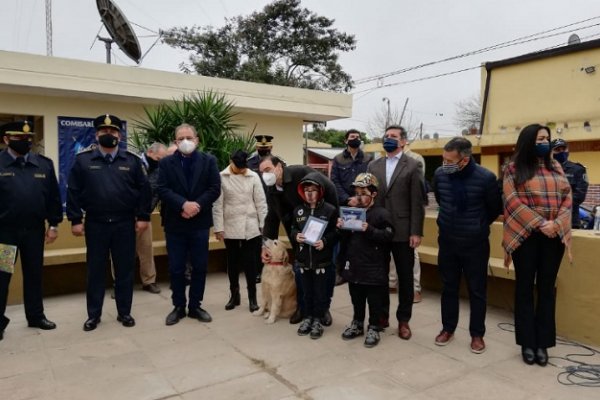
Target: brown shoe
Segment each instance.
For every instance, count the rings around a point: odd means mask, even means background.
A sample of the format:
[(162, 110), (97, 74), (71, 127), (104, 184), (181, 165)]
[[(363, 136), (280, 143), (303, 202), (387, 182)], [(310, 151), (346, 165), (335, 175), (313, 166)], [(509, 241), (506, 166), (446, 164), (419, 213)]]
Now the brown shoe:
[(453, 333), (443, 330), (436, 336), (435, 340), (435, 344), (439, 346), (445, 346), (453, 340)]
[(420, 303), (422, 300), (422, 296), (420, 291), (416, 291), (415, 290), (414, 295), (413, 303)]
[(470, 348), (472, 353), (479, 354), (484, 353), (486, 349), (485, 344), (483, 337), (473, 336), (475, 337), (472, 337)]
[(405, 340), (409, 340), (411, 338), (412, 334), (411, 330), (409, 326), (408, 322), (400, 322), (399, 325), (398, 331), (398, 335), (401, 339)]

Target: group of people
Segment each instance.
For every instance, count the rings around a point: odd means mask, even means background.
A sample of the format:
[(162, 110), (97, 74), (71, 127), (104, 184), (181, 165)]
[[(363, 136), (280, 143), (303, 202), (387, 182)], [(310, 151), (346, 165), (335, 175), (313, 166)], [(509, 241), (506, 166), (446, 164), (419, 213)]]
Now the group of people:
[[(102, 115), (95, 119), (97, 146), (78, 153), (68, 179), (67, 216), (75, 236), (85, 236), (87, 251), (87, 318), (82, 329), (95, 330), (101, 321), (107, 262), (113, 260), (118, 321), (127, 327), (136, 325), (131, 310), (136, 244), (149, 228), (150, 215), (158, 200), (166, 239), (173, 310), (166, 316), (166, 325), (173, 325), (186, 316), (207, 323), (213, 319), (202, 307), (208, 260), (209, 231), (212, 225), (216, 239), (225, 242), (231, 296), (224, 309), (231, 310), (241, 304), (238, 272), (245, 271), (249, 311), (257, 310), (256, 285), (262, 264), (271, 261), (267, 248), (261, 248), (262, 238), (277, 239), (282, 224), (295, 253), (293, 265), (298, 292), (298, 308), (289, 322), (300, 323), (296, 333), (318, 339), (332, 322), (330, 307), (337, 274), (347, 281), (353, 307), (353, 317), (340, 336), (347, 341), (365, 335), (365, 347), (378, 345), (381, 331), (389, 326), (388, 272), (393, 257), (398, 282), (397, 335), (407, 341), (413, 335), (409, 324), (415, 299), (414, 271), (416, 250), (421, 242), (427, 198), (423, 159), (409, 152), (407, 133), (401, 126), (387, 126), (383, 138), (384, 157), (374, 159), (360, 149), (361, 133), (351, 129), (345, 136), (346, 149), (334, 160), (331, 179), (307, 166), (289, 165), (272, 153), (272, 136), (256, 136), (258, 154), (252, 157), (240, 149), (231, 154), (229, 166), (219, 172), (215, 157), (197, 150), (199, 140), (195, 127), (184, 123), (174, 130), (175, 152), (169, 156), (164, 147), (153, 147), (143, 158), (117, 147), (122, 138), (122, 122), (114, 115)], [(513, 262), (516, 275), (515, 304), (515, 333), (525, 363), (547, 365), (547, 348), (555, 346), (554, 285), (565, 248), (568, 253), (573, 209), (572, 189), (562, 168), (559, 141), (552, 156), (550, 129), (536, 124), (525, 127), (519, 136), (511, 163), (505, 168), (501, 190), (494, 174), (474, 162), (471, 143), (463, 137), (452, 138), (443, 148), (443, 164), (434, 172), (432, 188), (439, 207), (438, 267), (443, 285), (441, 300), (442, 330), (434, 339), (442, 347), (452, 342), (459, 318), (459, 287), (462, 273), (466, 278), (470, 304), (471, 352), (484, 353), (487, 270), (490, 252), (489, 227), (503, 212), (505, 263)], [(1, 127), (7, 149), (0, 153), (0, 197), (5, 206), (0, 214), (0, 243), (18, 247), (24, 274), (25, 311), (29, 327), (52, 330), (57, 326), (43, 314), (41, 282), (44, 243), (54, 242), (63, 215), (52, 161), (30, 151), (33, 140), (32, 124), (24, 120)], [(0, 270), (0, 340), (9, 321), (4, 315), (11, 273)], [(339, 215), (339, 206), (364, 209), (364, 220), (358, 228), (346, 229)], [(313, 217), (324, 226), (316, 240), (308, 239), (305, 228)], [(156, 293), (155, 274), (143, 282), (145, 290)], [(186, 267), (191, 269), (189, 293), (186, 297)], [(365, 330), (366, 306), (370, 312)]]

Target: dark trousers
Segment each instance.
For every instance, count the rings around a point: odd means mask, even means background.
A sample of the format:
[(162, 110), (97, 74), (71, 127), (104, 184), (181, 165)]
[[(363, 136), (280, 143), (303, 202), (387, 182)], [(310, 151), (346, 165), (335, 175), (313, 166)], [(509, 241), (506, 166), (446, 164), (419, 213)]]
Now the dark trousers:
[(86, 259), (87, 267), (87, 310), (89, 318), (101, 318), (106, 284), (106, 272), (109, 258), (112, 258), (115, 276), (115, 281), (114, 285), (117, 310), (119, 315), (127, 315), (131, 314), (135, 261), (135, 247), (136, 243), (135, 222), (134, 218), (117, 222), (107, 222), (85, 221), (85, 236), (87, 251)]
[(487, 238), (467, 245), (455, 242), (452, 238), (445, 238), (439, 237), (438, 269), (443, 285), (441, 300), (441, 311), (443, 330), (453, 333), (457, 326), (459, 318), (459, 294), (461, 275), (464, 274), (469, 294), (470, 310), (470, 319), (469, 330), (472, 337), (483, 337), (485, 333), (485, 327), (487, 288), (487, 270), (490, 252), (490, 246)]
[[(412, 309), (414, 297), (414, 280), (413, 276), (414, 260), (414, 249), (410, 247), (409, 242), (393, 242), (391, 246), (391, 252), (395, 262), (398, 281), (398, 306), (396, 312), (396, 317), (399, 322), (409, 322), (412, 315)], [(384, 297), (383, 314), (383, 318), (388, 320), (389, 316), (390, 300), (389, 295)]]
[(379, 285), (367, 285), (348, 282), (349, 290), (353, 307), (353, 319), (364, 323), (366, 306), (368, 303), (369, 309), (369, 327), (379, 330), (382, 328), (380, 325), (384, 310), (384, 299), (387, 298), (389, 302), (388, 290), (389, 290), (387, 285), (377, 286)]
[(321, 320), (324, 316), (329, 307), (328, 286), (327, 272), (317, 274), (315, 269), (301, 269), (300, 275), (302, 279), (304, 292), (304, 302), (305, 308), (303, 316), (317, 318)]
[(227, 260), (227, 272), (231, 291), (239, 291), (239, 271), (243, 270), (246, 280), (248, 294), (252, 295), (256, 293), (257, 258), (257, 253), (260, 257), (262, 242), (261, 236), (256, 237), (248, 240), (240, 239), (225, 239), (225, 243)]
[[(23, 280), (24, 306), (27, 320), (34, 322), (45, 317), (44, 312), (42, 296), (42, 278), (43, 256), (45, 230), (44, 223), (39, 226), (34, 228), (4, 227), (0, 227), (0, 243), (13, 245), (17, 246), (19, 256), (21, 261)], [(9, 320), (4, 316), (6, 309), (9, 285), (12, 275), (5, 272), (0, 272), (0, 332), (8, 325)]]
[(186, 284), (185, 279), (186, 263), (188, 256), (192, 266), (191, 273), (191, 279), (189, 291), (189, 301), (187, 301), (187, 305), (190, 310), (200, 307), (205, 289), (208, 258), (209, 229), (200, 229), (196, 231), (184, 233), (165, 232), (168, 256), (172, 295), (172, 302), (175, 307), (186, 307)]
[[(304, 301), (305, 297), (305, 291), (303, 287), (304, 283), (303, 282), (302, 273), (300, 272), (300, 268), (295, 261), (293, 264), (293, 269), (297, 291), (297, 303), (302, 315), (306, 315), (306, 306)], [(334, 292), (335, 282), (335, 266), (332, 264), (325, 268), (326, 288), (327, 304), (326, 311), (329, 310)]]
[[(555, 346), (556, 329), (555, 322), (555, 282), (564, 252), (564, 245), (558, 237), (551, 239), (539, 232), (533, 232), (512, 255), (516, 275), (515, 286), (515, 335), (517, 344), (529, 348), (546, 348)], [(537, 287), (537, 297), (534, 301), (534, 282)]]

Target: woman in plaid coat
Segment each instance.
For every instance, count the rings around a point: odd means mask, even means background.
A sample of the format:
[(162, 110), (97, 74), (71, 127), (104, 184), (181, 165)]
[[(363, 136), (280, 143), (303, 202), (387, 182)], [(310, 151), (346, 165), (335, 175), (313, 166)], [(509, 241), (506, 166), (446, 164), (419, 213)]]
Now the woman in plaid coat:
[[(554, 289), (557, 275), (565, 249), (570, 257), (571, 206), (572, 202), (570, 186), (559, 164), (551, 158), (550, 145), (550, 128), (537, 124), (533, 124), (524, 128), (519, 135), (513, 160), (505, 170), (503, 183), (504, 205), (504, 225), (503, 246), (505, 250), (505, 264), (508, 268), (512, 257), (516, 276), (515, 293), (515, 327), (516, 343), (521, 346), (523, 361), (530, 365), (534, 363), (545, 367), (548, 360), (547, 348), (555, 346), (555, 296)], [(537, 301), (534, 301), (534, 283), (537, 283)]]

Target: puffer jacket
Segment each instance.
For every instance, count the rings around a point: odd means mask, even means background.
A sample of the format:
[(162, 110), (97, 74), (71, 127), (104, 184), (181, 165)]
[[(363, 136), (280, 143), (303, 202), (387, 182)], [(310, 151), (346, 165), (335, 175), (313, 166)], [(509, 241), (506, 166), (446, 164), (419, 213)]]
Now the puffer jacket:
[(471, 158), (468, 164), (462, 170), (452, 174), (444, 173), (441, 167), (436, 170), (433, 179), (435, 198), (439, 205), (439, 211), (437, 221), (440, 237), (449, 238), (458, 243), (473, 243), (474, 241), (487, 240), (490, 232), (490, 225), (502, 211), (502, 199), (494, 174), (479, 165)]
[(352, 283), (383, 286), (388, 285), (389, 259), (390, 247), (394, 234), (390, 212), (383, 207), (375, 206), (366, 211), (366, 220), (368, 227), (366, 231), (358, 231), (340, 230), (341, 240), (340, 252), (338, 259), (341, 269), (343, 278)]
[(305, 243), (303, 244), (298, 243), (296, 251), (296, 261), (301, 268), (310, 269), (324, 268), (332, 264), (334, 247), (338, 239), (336, 225), (338, 213), (337, 209), (334, 205), (327, 203), (324, 199), (324, 191), (323, 181), (327, 178), (318, 172), (307, 174), (300, 182), (298, 186), (298, 194), (305, 200), (302, 188), (302, 182), (309, 180), (321, 184), (321, 190), (319, 200), (314, 209), (305, 203), (296, 207), (293, 212), (293, 217), (291, 231), (291, 236), (295, 239), (297, 234), (302, 232), (310, 216), (318, 218), (328, 222), (321, 238), (324, 244), (323, 250), (318, 250), (313, 246)]

